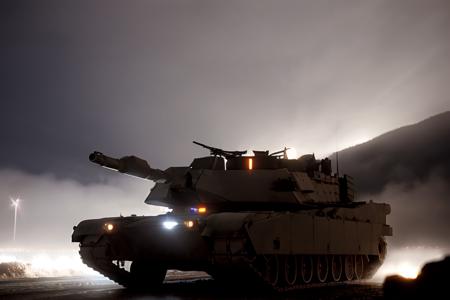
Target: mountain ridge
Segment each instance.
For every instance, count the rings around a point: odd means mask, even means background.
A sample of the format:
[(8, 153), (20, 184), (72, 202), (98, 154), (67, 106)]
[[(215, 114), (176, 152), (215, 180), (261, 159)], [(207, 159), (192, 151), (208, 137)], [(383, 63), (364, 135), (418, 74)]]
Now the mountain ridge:
[[(357, 190), (362, 194), (372, 194), (381, 192), (390, 183), (403, 184), (411, 184), (418, 181), (423, 181), (433, 175), (450, 180), (450, 111), (446, 111), (423, 120), (417, 123), (400, 127), (376, 137), (364, 143), (347, 148), (339, 152), (339, 165), (341, 173), (345, 173), (354, 176)], [(336, 157), (330, 157), (333, 161)]]

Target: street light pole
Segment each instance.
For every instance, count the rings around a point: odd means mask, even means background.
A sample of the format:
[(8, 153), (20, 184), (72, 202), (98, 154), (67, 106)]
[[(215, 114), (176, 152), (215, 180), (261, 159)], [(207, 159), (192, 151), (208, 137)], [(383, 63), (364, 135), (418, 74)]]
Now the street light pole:
[(16, 234), (17, 216), (17, 212), (19, 204), (20, 198), (14, 199), (11, 198), (12, 205), (14, 208), (14, 222), (13, 237), (13, 241), (17, 240), (16, 239)]

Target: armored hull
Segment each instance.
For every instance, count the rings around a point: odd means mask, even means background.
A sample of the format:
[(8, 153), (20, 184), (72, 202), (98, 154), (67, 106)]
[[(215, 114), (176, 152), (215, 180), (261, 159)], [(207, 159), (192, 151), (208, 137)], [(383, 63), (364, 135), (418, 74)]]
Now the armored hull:
[[(314, 284), (321, 284), (370, 278), (382, 263), (386, 254), (385, 236), (392, 236), (392, 228), (386, 224), (386, 215), (390, 213), (389, 205), (370, 202), (355, 202), (351, 177), (331, 173), (331, 164), (327, 160), (318, 161), (312, 156), (292, 160), (255, 151), (255, 156), (245, 157), (243, 151), (225, 151), (210, 147), (212, 156), (194, 160), (189, 167), (170, 168), (164, 171), (151, 169), (145, 161), (127, 157), (117, 160), (97, 155), (93, 160), (110, 168), (113, 161), (117, 170), (142, 177), (148, 177), (157, 182), (145, 202), (169, 206), (174, 210), (166, 215), (150, 217), (119, 217), (83, 221), (73, 229), (72, 241), (80, 243), (80, 255), (86, 264), (123, 286), (143, 288), (155, 287), (162, 283), (167, 269), (192, 270), (205, 271), (218, 280), (262, 284), (280, 291), (295, 289)], [(219, 153), (227, 158), (227, 166)]]

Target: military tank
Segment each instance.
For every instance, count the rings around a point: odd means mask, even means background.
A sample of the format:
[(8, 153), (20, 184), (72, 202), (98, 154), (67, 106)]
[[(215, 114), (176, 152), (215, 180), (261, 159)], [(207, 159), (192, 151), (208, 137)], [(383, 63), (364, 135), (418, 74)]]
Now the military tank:
[(386, 204), (356, 201), (353, 180), (350, 176), (333, 173), (331, 160), (327, 158), (318, 161), (312, 153), (296, 159), (287, 159), (286, 149), (273, 153), (266, 151), (253, 151), (253, 155), (246, 155), (248, 151), (228, 151), (194, 142), (210, 151), (210, 156), (195, 158), (189, 166), (179, 167), (170, 167), (164, 171), (150, 167), (147, 161), (134, 156), (126, 156), (119, 159), (109, 157), (99, 152), (93, 152), (89, 157), (90, 161), (107, 168), (155, 182), (144, 203), (171, 208), (169, 213), (157, 216), (145, 216), (111, 217), (99, 219), (85, 220), (74, 226), (72, 241), (79, 243), (81, 258), (85, 264), (121, 285), (130, 288), (153, 288), (161, 285), (168, 269), (205, 271), (217, 280), (261, 284), (280, 292), (309, 286), (370, 278), (382, 264), (386, 254), (386, 236), (392, 236), (392, 228), (386, 224), (386, 217), (390, 212), (390, 206)]

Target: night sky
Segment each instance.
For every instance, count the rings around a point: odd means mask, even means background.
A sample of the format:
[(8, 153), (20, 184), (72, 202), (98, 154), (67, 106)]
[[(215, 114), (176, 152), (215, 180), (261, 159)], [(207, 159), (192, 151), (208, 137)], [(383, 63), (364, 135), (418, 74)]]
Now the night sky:
[(19, 212), (18, 243), (22, 245), (43, 245), (68, 246), (73, 225), (85, 218), (134, 213), (148, 214), (156, 211), (142, 203), (152, 183), (106, 171), (91, 164), (86, 157), (95, 149), (114, 156), (134, 154), (149, 160), (152, 167), (163, 168), (189, 164), (193, 157), (208, 154), (190, 142), (196, 140), (231, 150), (252, 149), (276, 151), (286, 146), (294, 147), (299, 155), (313, 152), (319, 157), (367, 140), (390, 130), (450, 110), (450, 2), (445, 0), (365, 1), (205, 1), (12, 1), (0, 2), (0, 247), (11, 245), (12, 213), (9, 197), (23, 197), (23, 205)]

